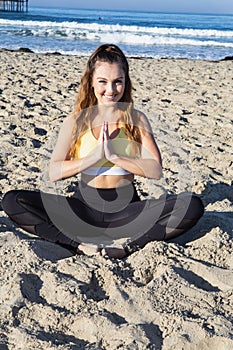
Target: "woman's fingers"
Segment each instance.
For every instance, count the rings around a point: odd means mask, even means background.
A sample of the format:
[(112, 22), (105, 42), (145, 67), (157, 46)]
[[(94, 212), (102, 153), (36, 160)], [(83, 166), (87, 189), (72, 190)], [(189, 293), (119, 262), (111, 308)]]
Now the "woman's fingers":
[(102, 143), (104, 139), (104, 123), (101, 127), (99, 138), (100, 139), (98, 139), (100, 143)]
[(109, 130), (108, 121), (105, 121), (104, 124), (104, 132), (105, 140), (106, 140), (110, 139), (109, 132)]

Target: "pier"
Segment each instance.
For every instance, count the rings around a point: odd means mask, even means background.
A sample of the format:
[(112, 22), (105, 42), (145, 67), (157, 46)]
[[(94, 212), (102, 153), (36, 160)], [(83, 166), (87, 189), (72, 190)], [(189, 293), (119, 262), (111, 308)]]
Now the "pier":
[(28, 12), (28, 0), (0, 0), (0, 12)]

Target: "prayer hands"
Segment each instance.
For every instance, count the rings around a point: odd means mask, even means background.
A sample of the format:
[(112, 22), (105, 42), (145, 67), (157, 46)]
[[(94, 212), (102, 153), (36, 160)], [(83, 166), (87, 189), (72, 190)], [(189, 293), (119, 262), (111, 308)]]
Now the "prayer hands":
[(111, 139), (110, 138), (109, 133), (108, 122), (104, 122), (104, 150), (105, 158), (110, 161), (111, 161), (113, 155), (115, 155), (115, 152), (113, 148)]
[(99, 150), (101, 158), (105, 157), (107, 160), (111, 161), (114, 155), (116, 155), (112, 145), (112, 142), (110, 138), (109, 131), (108, 122), (104, 122), (101, 128), (101, 129), (98, 141)]

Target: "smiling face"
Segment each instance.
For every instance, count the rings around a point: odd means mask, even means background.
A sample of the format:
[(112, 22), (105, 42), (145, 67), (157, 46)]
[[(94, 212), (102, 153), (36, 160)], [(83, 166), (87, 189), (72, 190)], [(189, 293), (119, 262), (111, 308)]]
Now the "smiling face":
[(120, 101), (124, 93), (125, 87), (125, 74), (120, 64), (116, 63), (100, 62), (96, 62), (95, 69), (93, 74), (92, 83), (93, 90), (99, 104), (104, 105), (112, 104)]

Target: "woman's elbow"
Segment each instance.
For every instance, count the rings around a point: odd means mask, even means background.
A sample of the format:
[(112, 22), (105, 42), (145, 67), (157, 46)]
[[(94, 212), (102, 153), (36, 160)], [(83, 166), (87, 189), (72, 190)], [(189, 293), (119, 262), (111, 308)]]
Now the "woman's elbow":
[(51, 182), (55, 182), (59, 180), (55, 175), (53, 172), (49, 171), (49, 179)]
[(155, 164), (157, 165), (150, 170), (152, 170), (150, 176), (151, 174), (150, 178), (157, 180), (160, 180), (162, 178), (163, 174), (162, 168), (161, 164)]
[(48, 176), (49, 174), (49, 179), (51, 182), (55, 182), (59, 180), (60, 179), (58, 175), (58, 172), (55, 170), (57, 170), (53, 163), (50, 163), (49, 167)]
[(153, 172), (153, 175), (152, 173), (150, 177), (151, 179), (160, 180), (161, 179), (163, 175), (162, 170), (161, 171), (157, 171)]
[(157, 173), (155, 178), (156, 180), (160, 180), (163, 176), (163, 174), (162, 169), (161, 171)]

